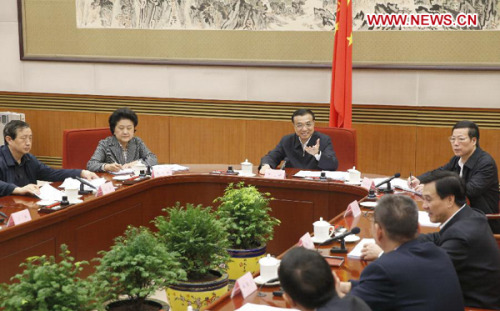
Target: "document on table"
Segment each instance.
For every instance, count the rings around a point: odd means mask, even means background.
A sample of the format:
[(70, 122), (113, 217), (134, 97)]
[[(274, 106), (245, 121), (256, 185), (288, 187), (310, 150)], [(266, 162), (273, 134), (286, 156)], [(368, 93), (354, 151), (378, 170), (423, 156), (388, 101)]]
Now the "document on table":
[(370, 238), (364, 238), (348, 253), (347, 257), (349, 258), (356, 259), (360, 259), (361, 257), (361, 251), (364, 245), (366, 244), (375, 243), (375, 240)]
[[(324, 171), (327, 178), (335, 180), (343, 181), (347, 179), (348, 179), (349, 174), (347, 172), (339, 171)], [(294, 177), (309, 178), (319, 178), (321, 175), (321, 171), (310, 171), (302, 170), (300, 171), (294, 175)]]
[(42, 200), (52, 202), (56, 201), (60, 201), (62, 200), (63, 192), (58, 190), (50, 185), (51, 184), (45, 184), (39, 188), (40, 194), (36, 195)]
[(114, 175), (122, 175), (133, 174), (134, 172), (135, 171), (131, 168), (126, 168), (128, 169), (122, 169), (116, 172), (108, 172)]
[[(73, 178), (66, 178), (62, 184), (59, 187), (64, 189), (69, 188), (78, 188), (79, 190), (81, 182)], [(99, 178), (97, 179), (89, 180), (85, 180), (87, 181), (91, 184), (97, 188), (101, 185), (107, 182), (105, 178)], [(94, 189), (86, 185), (84, 185), (84, 190), (93, 191)]]
[(442, 224), (440, 223), (433, 223), (431, 222), (427, 212), (423, 211), (419, 211), (418, 217), (418, 221), (421, 226), (432, 227), (438, 227)]
[(154, 167), (164, 167), (173, 171), (185, 171), (189, 170), (189, 167), (183, 166), (176, 164), (163, 164), (159, 165), (152, 166)]
[(294, 311), (292, 310), (299, 311), (296, 309), (281, 308), (275, 307), (264, 305), (254, 304), (250, 303), (246, 303), (240, 308), (235, 311)]

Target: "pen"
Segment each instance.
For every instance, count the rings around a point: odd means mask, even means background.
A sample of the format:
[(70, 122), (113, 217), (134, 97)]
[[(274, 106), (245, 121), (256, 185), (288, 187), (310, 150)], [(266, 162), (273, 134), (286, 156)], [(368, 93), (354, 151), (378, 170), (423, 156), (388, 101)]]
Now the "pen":
[(44, 207), (46, 208), (50, 208), (49, 209), (56, 206), (60, 204), (61, 203), (57, 202), (50, 205)]

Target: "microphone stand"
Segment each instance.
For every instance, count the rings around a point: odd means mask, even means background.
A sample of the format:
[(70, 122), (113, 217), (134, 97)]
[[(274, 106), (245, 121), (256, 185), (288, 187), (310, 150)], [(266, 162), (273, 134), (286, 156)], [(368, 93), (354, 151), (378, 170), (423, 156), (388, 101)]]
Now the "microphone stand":
[(343, 237), (339, 239), (340, 245), (340, 247), (332, 247), (330, 251), (332, 253), (347, 253), (347, 250), (345, 246), (345, 242), (344, 237)]
[(378, 188), (379, 192), (381, 192), (387, 194), (393, 193), (394, 191), (391, 187), (391, 183), (390, 179), (387, 183), (386, 181), (387, 186), (384, 190), (384, 188)]
[(277, 281), (280, 279), (276, 278), (271, 278), (273, 279), (270, 279), (262, 283), (259, 287), (257, 296), (259, 297), (263, 297), (268, 296), (265, 293), (261, 292), (263, 286), (268, 283), (272, 283)]

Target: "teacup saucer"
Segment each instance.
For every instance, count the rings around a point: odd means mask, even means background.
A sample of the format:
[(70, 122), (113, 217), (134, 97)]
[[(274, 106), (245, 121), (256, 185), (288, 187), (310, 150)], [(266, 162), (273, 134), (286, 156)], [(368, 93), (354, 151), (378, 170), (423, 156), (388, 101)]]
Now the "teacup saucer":
[(348, 185), (361, 185), (361, 184), (360, 180), (359, 182), (355, 182), (345, 181), (344, 183)]
[(374, 208), (377, 206), (377, 202), (369, 201), (365, 202), (362, 202), (359, 204), (360, 206), (373, 209)]
[(360, 240), (360, 237), (356, 235), (349, 235), (344, 238), (345, 243), (346, 242), (349, 243), (356, 242)]
[(265, 283), (261, 277), (260, 275), (254, 278), (254, 280), (257, 285), (270, 286), (276, 286), (280, 284), (279, 280), (274, 282), (269, 283)]
[(314, 242), (312, 243), (320, 244), (324, 242), (329, 239), (331, 238), (329, 237), (325, 239), (320, 239), (315, 236), (312, 236), (311, 239)]

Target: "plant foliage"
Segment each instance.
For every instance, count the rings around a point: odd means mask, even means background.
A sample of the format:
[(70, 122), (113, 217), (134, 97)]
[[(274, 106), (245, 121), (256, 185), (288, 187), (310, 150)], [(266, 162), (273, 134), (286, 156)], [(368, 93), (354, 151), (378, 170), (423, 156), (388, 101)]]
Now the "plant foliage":
[(103, 257), (94, 259), (100, 263), (96, 268), (96, 271), (92, 278), (96, 295), (104, 300), (116, 300), (122, 295), (128, 296), (135, 306), (134, 310), (141, 310), (146, 298), (158, 290), (185, 278), (186, 274), (184, 270), (180, 268), (178, 253), (169, 251), (164, 244), (160, 243), (152, 232), (144, 227), (129, 227), (122, 236), (115, 238), (114, 244), (109, 251), (103, 251), (99, 253)]
[(231, 182), (225, 190), (223, 196), (214, 200), (214, 202), (221, 202), (216, 213), (219, 218), (224, 224), (229, 234), (229, 240), (232, 248), (237, 249), (250, 249), (261, 246), (273, 238), (274, 230), (274, 226), (279, 225), (280, 221), (275, 218), (270, 216), (271, 209), (269, 205), (271, 199), (269, 193), (260, 193), (256, 187), (251, 185), (245, 186), (243, 181), (235, 185)]
[(189, 203), (183, 208), (178, 201), (174, 207), (162, 209), (168, 213), (168, 217), (162, 215), (155, 218), (154, 223), (158, 229), (158, 235), (159, 239), (163, 240), (168, 250), (180, 253), (180, 261), (182, 268), (186, 271), (189, 280), (200, 280), (209, 274), (209, 270), (218, 270), (230, 259), (226, 249), (229, 245), (226, 232), (222, 224), (211, 211), (211, 207), (203, 208), (202, 205), (195, 206)]
[(0, 305), (6, 311), (84, 311), (96, 309), (97, 305), (92, 302), (93, 298), (90, 294), (90, 286), (89, 282), (78, 277), (82, 269), (82, 265), (88, 264), (86, 261), (74, 262), (74, 258), (70, 256), (70, 252), (65, 244), (61, 245), (60, 261), (56, 262), (54, 256), (36, 256), (27, 258), (25, 262), (19, 265), (24, 268), (23, 272), (12, 277), (13, 284), (2, 284), (0, 290)]

